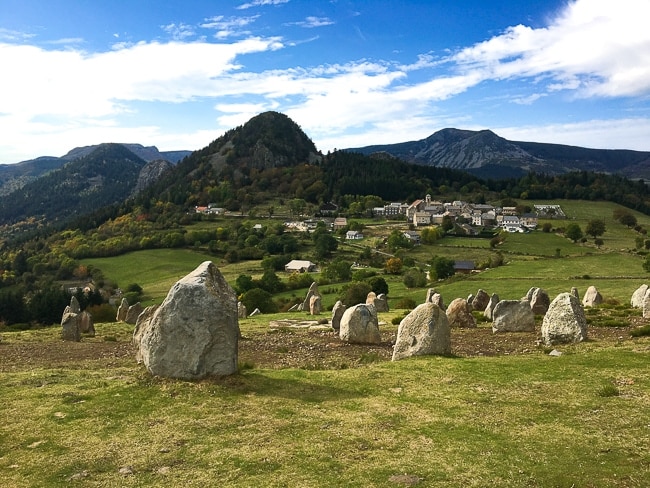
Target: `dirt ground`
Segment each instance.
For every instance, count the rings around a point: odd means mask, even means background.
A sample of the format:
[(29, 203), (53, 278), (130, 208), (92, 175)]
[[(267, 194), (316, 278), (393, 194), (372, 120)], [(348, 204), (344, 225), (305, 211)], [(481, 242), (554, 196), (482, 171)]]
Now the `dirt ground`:
[[(371, 362), (390, 361), (396, 334), (396, 326), (385, 326), (382, 332), (382, 343), (377, 345), (364, 345), (348, 344), (341, 341), (337, 333), (331, 330), (313, 330), (301, 328), (271, 328), (266, 332), (247, 333), (244, 329), (239, 344), (239, 360), (241, 367), (268, 368), (339, 369), (354, 367)], [(103, 341), (102, 337), (84, 338), (79, 343), (58, 341), (29, 343), (29, 342), (12, 343), (7, 334), (7, 338), (0, 341), (0, 372), (18, 371), (42, 367), (74, 367), (88, 361), (100, 361), (103, 367), (119, 366), (135, 356), (135, 349), (129, 341)], [(509, 333), (493, 334), (490, 325), (484, 325), (471, 329), (451, 329), (452, 355), (463, 357), (538, 354), (544, 349), (540, 346), (538, 333)], [(588, 327), (588, 342), (613, 344), (637, 340), (630, 336), (630, 331), (638, 320), (632, 320), (629, 327)]]

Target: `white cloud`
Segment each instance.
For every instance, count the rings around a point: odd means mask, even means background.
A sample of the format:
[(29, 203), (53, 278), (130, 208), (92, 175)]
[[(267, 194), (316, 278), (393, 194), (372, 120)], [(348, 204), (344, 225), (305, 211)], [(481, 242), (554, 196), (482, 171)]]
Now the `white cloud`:
[(248, 9), (254, 7), (272, 5), (272, 6), (284, 4), (289, 2), (291, 0), (254, 0), (254, 1), (242, 4), (236, 7), (238, 9)]
[(306, 28), (314, 28), (332, 25), (336, 23), (330, 19), (326, 17), (307, 16), (304, 21), (293, 22), (285, 25), (294, 25)]
[(246, 36), (251, 34), (249, 30), (245, 30), (244, 28), (256, 21), (260, 15), (244, 17), (231, 17), (227, 18), (220, 15), (208, 19), (200, 25), (201, 28), (216, 30), (215, 38), (220, 39), (225, 39), (229, 37), (239, 37)]
[(193, 26), (188, 25), (181, 22), (177, 24), (175, 23), (171, 23), (167, 25), (161, 26), (162, 30), (164, 31), (172, 37), (172, 39), (179, 41), (187, 38), (192, 37), (196, 34)]

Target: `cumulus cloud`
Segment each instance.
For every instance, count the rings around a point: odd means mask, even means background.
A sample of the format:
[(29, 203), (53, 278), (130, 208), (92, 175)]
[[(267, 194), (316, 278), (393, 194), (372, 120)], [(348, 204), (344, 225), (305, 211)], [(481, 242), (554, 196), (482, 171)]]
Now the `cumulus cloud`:
[[(570, 3), (543, 28), (515, 25), (488, 39), (446, 55), (423, 53), (410, 63), (363, 59), (334, 64), (295, 65), (281, 70), (255, 70), (246, 64), (250, 54), (266, 53), (267, 61), (280, 49), (284, 65), (298, 43), (278, 37), (258, 37), (249, 32), (259, 16), (213, 17), (194, 27), (174, 22), (161, 27), (174, 39), (170, 42), (117, 43), (107, 52), (88, 53), (73, 46), (49, 48), (29, 45), (26, 37), (0, 29), (0, 65), (17, 67), (2, 73), (0, 96), (0, 129), (4, 135), (2, 154), (12, 154), (21, 146), (33, 148), (36, 140), (41, 144), (60, 143), (64, 130), (76, 131), (77, 145), (83, 143), (79, 134), (94, 137), (102, 133), (114, 140), (124, 134), (133, 134), (128, 139), (148, 143), (152, 140), (191, 140), (181, 129), (163, 131), (150, 123), (135, 124), (136, 116), (145, 103), (163, 102), (172, 108), (202, 100), (211, 110), (212, 131), (232, 128), (265, 109), (285, 112), (303, 127), (322, 149), (417, 139), (454, 123), (471, 129), (472, 113), (449, 107), (448, 102), (486, 83), (519, 82), (516, 96), (502, 93), (500, 98), (526, 108), (561, 93), (586, 99), (645, 96), (650, 93), (650, 29), (646, 29), (638, 0), (613, 3), (607, 0), (577, 0)], [(623, 118), (620, 124), (592, 121), (579, 125), (545, 125), (543, 130), (504, 128), (506, 138), (513, 134), (534, 140), (557, 134), (556, 142), (563, 142), (571, 133), (577, 145), (591, 136), (604, 137), (604, 132), (629, 123), (650, 133), (644, 119)], [(216, 40), (188, 42), (198, 29), (214, 29)], [(282, 4), (289, 0), (259, 0), (240, 5), (239, 9)], [(307, 17), (304, 26), (321, 26), (333, 21), (325, 17)], [(24, 134), (31, 136), (31, 144), (25, 144)], [(192, 149), (203, 146), (183, 146)]]

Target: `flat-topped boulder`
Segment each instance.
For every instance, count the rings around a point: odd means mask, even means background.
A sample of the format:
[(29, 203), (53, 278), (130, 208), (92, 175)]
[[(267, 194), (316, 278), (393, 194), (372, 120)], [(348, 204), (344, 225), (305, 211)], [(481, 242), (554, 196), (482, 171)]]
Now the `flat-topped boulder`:
[(493, 332), (530, 332), (535, 330), (535, 315), (527, 300), (502, 300), (497, 303), (492, 313), (493, 322), (492, 327)]

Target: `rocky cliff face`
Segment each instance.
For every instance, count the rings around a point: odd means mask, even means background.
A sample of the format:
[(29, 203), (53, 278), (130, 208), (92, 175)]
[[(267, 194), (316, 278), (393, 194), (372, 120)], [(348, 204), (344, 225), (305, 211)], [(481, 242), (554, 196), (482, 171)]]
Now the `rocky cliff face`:
[(138, 177), (136, 185), (132, 194), (137, 194), (154, 183), (166, 172), (173, 168), (173, 164), (168, 161), (159, 159), (147, 163), (141, 170)]

